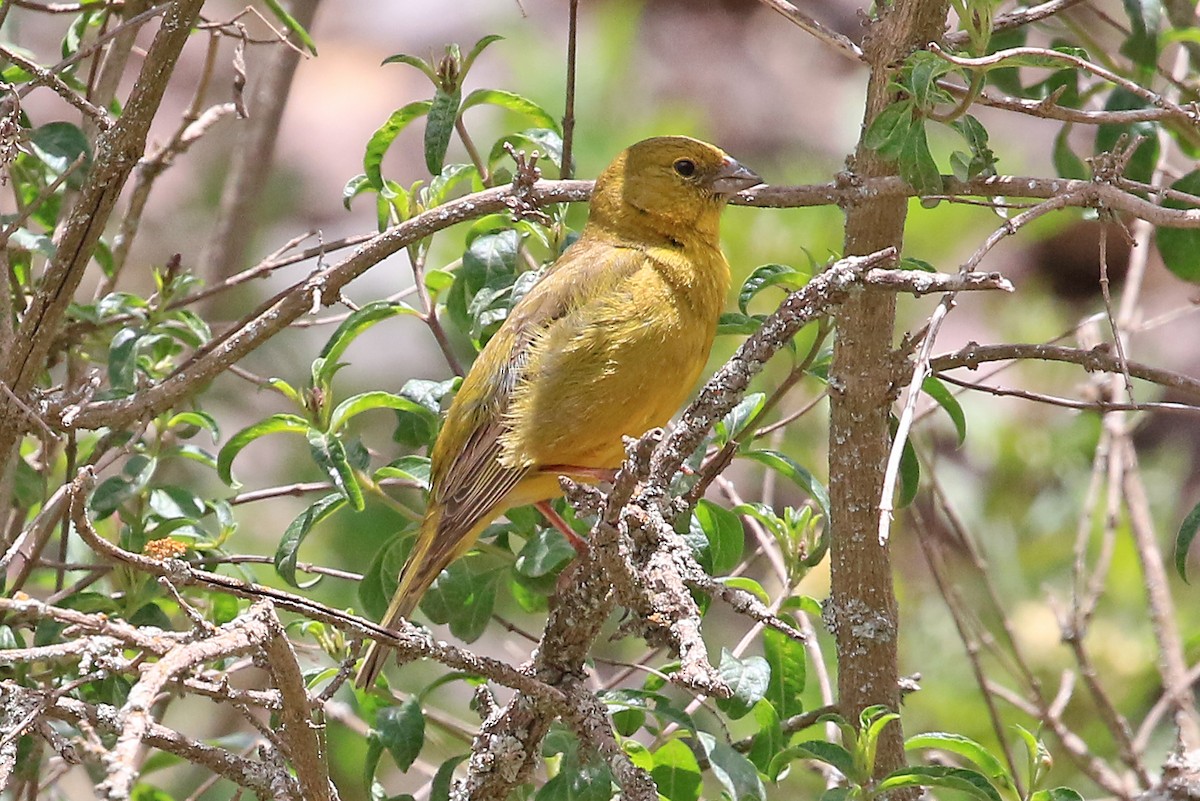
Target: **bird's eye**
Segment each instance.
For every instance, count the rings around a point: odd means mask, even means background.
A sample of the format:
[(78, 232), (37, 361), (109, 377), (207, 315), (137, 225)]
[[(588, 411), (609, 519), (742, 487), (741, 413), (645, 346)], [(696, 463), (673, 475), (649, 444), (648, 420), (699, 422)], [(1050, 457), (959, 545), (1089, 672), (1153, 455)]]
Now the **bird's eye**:
[(674, 162), (673, 167), (677, 174), (686, 178), (694, 175), (696, 171), (696, 166), (694, 162), (688, 159), (679, 159)]

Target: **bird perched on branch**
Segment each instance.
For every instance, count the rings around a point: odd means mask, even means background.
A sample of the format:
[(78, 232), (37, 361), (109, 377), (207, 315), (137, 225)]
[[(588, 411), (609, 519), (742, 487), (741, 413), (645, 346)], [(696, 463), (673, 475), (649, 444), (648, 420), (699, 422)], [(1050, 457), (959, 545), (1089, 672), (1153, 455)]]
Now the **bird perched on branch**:
[[(617, 156), (596, 181), (588, 220), (579, 238), (517, 304), (477, 358), (454, 399), (431, 455), (431, 492), (426, 515), (381, 625), (390, 629), (410, 613), (441, 571), (473, 546), (484, 527), (514, 506), (536, 503), (573, 542), (579, 540), (545, 502), (560, 495), (559, 475), (593, 483), (616, 470), (624, 459), (623, 436), (639, 436), (667, 422), (691, 393), (707, 360), (730, 281), (729, 268), (719, 246), (719, 215), (732, 194), (760, 183), (759, 177), (716, 147), (689, 137), (655, 137), (633, 145)], [(355, 681), (361, 687), (373, 685), (387, 651), (373, 642)]]

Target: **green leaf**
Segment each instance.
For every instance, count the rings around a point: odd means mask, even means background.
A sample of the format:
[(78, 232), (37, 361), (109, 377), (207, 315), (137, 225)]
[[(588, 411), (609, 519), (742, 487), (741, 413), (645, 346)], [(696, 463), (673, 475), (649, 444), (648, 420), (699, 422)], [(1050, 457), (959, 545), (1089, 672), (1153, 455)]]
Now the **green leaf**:
[(234, 459), (249, 443), (265, 435), (275, 433), (297, 433), (306, 434), (311, 427), (308, 421), (296, 415), (288, 414), (276, 414), (249, 426), (234, 434), (219, 452), (217, 472), (221, 480), (232, 487), (235, 483), (231, 475), (231, 466)]
[(940, 380), (933, 376), (929, 376), (922, 382), (922, 390), (937, 402), (950, 418), (955, 427), (960, 447), (966, 439), (966, 424), (965, 415), (959, 402)]
[[(1156, 240), (1159, 251), (1168, 270), (1180, 279), (1193, 283), (1200, 283), (1200, 229), (1171, 228), (1160, 226), (1155, 229)], [(1170, 187), (1177, 191), (1193, 195), (1200, 194), (1200, 169), (1189, 173), (1173, 183)], [(1166, 208), (1181, 209), (1195, 208), (1189, 204), (1179, 200), (1168, 198), (1162, 203)]]
[(875, 790), (882, 792), (907, 787), (939, 787), (959, 791), (982, 801), (1002, 801), (1001, 796), (992, 784), (978, 771), (962, 768), (946, 766), (908, 766), (890, 774), (878, 783)]
[(759, 266), (753, 270), (743, 283), (738, 298), (738, 308), (744, 314), (748, 313), (747, 306), (754, 296), (768, 287), (782, 284), (789, 291), (796, 289), (805, 284), (811, 276), (788, 265), (773, 263)]
[(165, 791), (145, 783), (138, 783), (132, 790), (129, 796), (130, 801), (174, 801), (173, 796)]
[(414, 540), (410, 535), (416, 528), (416, 524), (411, 524), (394, 536), (376, 553), (358, 585), (358, 597), (365, 613), (375, 619), (382, 618), (398, 585), (398, 577)]
[(806, 469), (787, 456), (774, 450), (753, 450), (739, 455), (758, 462), (790, 479), (804, 490), (817, 505), (824, 516), (829, 519), (829, 497), (826, 488)]
[(932, 748), (956, 754), (972, 762), (981, 769), (983, 773), (1002, 787), (1008, 788), (1011, 784), (1007, 770), (999, 759), (978, 742), (961, 734), (946, 732), (927, 732), (908, 738), (905, 743), (905, 750), (912, 750), (926, 748)]
[(479, 235), (472, 239), (463, 255), (462, 263), (456, 272), (455, 279), (446, 296), (446, 306), (452, 321), (462, 332), (470, 332), (475, 323), (471, 310), (479, 311), (473, 303), (475, 296), (488, 285), (497, 286), (507, 281), (510, 285), (515, 274), (520, 235), (514, 229), (504, 229)]
[(958, 131), (969, 147), (970, 157), (963, 166), (963, 180), (969, 180), (982, 176), (996, 175), (995, 166), (998, 160), (988, 144), (989, 137), (986, 129), (974, 116), (967, 114), (952, 122), (951, 127)]
[[(167, 428), (185, 428), (190, 426), (195, 428), (209, 430), (215, 442), (220, 436), (220, 429), (214, 417), (206, 412), (197, 410), (180, 412), (171, 416), (163, 425)], [(176, 434), (188, 438), (195, 434), (181, 431)]]
[(1047, 749), (1038, 737), (1019, 724), (1014, 724), (1013, 728), (1025, 747), (1027, 759), (1027, 780), (1031, 786), (1038, 786), (1052, 765), (1053, 761)]
[(274, 564), (277, 574), (290, 585), (302, 589), (306, 589), (316, 584), (321, 579), (319, 575), (304, 583), (298, 582), (295, 574), (299, 548), (313, 527), (346, 505), (346, 498), (341, 494), (331, 494), (323, 497), (311, 505), (293, 520), (284, 533), (274, 555)]
[(753, 711), (758, 731), (753, 737), (748, 754), (749, 759), (763, 774), (767, 774), (773, 758), (786, 748), (786, 738), (783, 732), (780, 719), (774, 707), (769, 701), (763, 700), (756, 705)]
[(287, 30), (293, 33), (300, 42), (313, 56), (317, 56), (317, 49), (313, 40), (305, 28), (281, 6), (278, 0), (265, 0), (266, 4), (271, 11), (283, 24)]
[(344, 208), (350, 212), (353, 199), (359, 195), (373, 188), (371, 183), (366, 174), (358, 174), (347, 181), (343, 188), (342, 195), (342, 200)]
[(341, 402), (332, 412), (328, 428), (329, 433), (337, 432), (353, 417), (365, 411), (382, 408), (419, 413), (428, 413), (425, 409), (413, 401), (395, 394), (383, 391), (369, 391), (348, 398)]
[(693, 513), (693, 521), (703, 534), (707, 544), (704, 562), (714, 575), (723, 575), (732, 571), (741, 560), (745, 536), (741, 521), (738, 515), (717, 505), (706, 499), (701, 499)]
[(307, 433), (311, 456), (317, 465), (331, 480), (356, 512), (365, 509), (365, 502), (359, 482), (349, 461), (345, 447), (339, 439), (332, 435), (310, 428)]
[(755, 333), (762, 325), (765, 315), (748, 315), (736, 312), (725, 312), (720, 315), (717, 330), (717, 335), (735, 335), (746, 336)]
[(575, 549), (556, 528), (541, 528), (524, 545), (518, 555), (515, 564), (515, 569), (522, 575), (535, 578), (547, 575), (569, 562), (575, 555)]
[(356, 337), (378, 322), (399, 315), (419, 315), (416, 311), (404, 303), (397, 301), (380, 300), (369, 303), (355, 311), (342, 322), (328, 340), (319, 355), (321, 361), (320, 365), (314, 368), (314, 386), (327, 389), (340, 364), (340, 358)]
[[(482, 188), (478, 170), (473, 164), (449, 164), (431, 181), (426, 196), (426, 205), (430, 207), (442, 204), (453, 187), (464, 180), (470, 179), (473, 185)], [(431, 273), (426, 272), (427, 283)]]
[(700, 732), (697, 737), (708, 759), (710, 769), (721, 785), (725, 796), (734, 801), (762, 801), (766, 799), (766, 792), (755, 766), (751, 761), (728, 744), (705, 732)]
[(450, 758), (440, 766), (429, 786), (430, 790), (428, 798), (429, 801), (449, 801), (454, 771), (458, 765), (467, 759), (468, 755), (464, 754)]
[(918, 121), (911, 129), (902, 144), (902, 148), (897, 161), (901, 177), (915, 189), (918, 195), (940, 194), (943, 189), (942, 178), (929, 148), (924, 123)]
[(722, 654), (718, 671), (722, 680), (732, 689), (733, 695), (727, 699), (718, 698), (716, 702), (719, 709), (733, 719), (740, 719), (749, 713), (766, 695), (771, 671), (770, 666), (764, 658), (757, 656), (751, 656), (743, 660), (735, 657), (726, 649), (722, 649)]
[(461, 68), (460, 75), (465, 76), (477, 58), (483, 51), (487, 47), (491, 44), (504, 38), (503, 36), (496, 34), (490, 34), (482, 37), (476, 42), (463, 60)]
[(906, 256), (901, 258), (898, 268), (905, 270), (911, 270), (935, 273), (938, 271), (936, 267), (927, 261), (911, 256)]
[(210, 618), (214, 625), (220, 626), (230, 622), (236, 618), (241, 610), (236, 597), (222, 593), (213, 593), (208, 596), (210, 603)]
[(834, 767), (854, 783), (861, 779), (853, 758), (849, 751), (840, 745), (820, 740), (809, 740), (790, 747), (779, 753), (772, 759), (766, 775), (774, 781), (791, 762), (798, 758), (818, 760)]
[(455, 389), (461, 382), (461, 378), (455, 377), (450, 379), (439, 381), (420, 379), (411, 379), (406, 382), (400, 391), (400, 395), (421, 404), (432, 413), (436, 414), (440, 413), (443, 399)]
[(1198, 503), (1184, 519), (1177, 534), (1175, 546), (1175, 566), (1182, 579), (1187, 583), (1187, 564), (1189, 550), (1200, 529), (1200, 503)]
[(508, 91), (492, 89), (479, 89), (470, 93), (462, 102), (459, 114), (477, 105), (484, 104), (495, 105), (531, 118), (538, 127), (549, 129), (561, 134), (558, 120), (537, 103), (521, 95)]
[[(369, 140), (365, 151), (363, 163), (365, 177), (369, 185), (384, 194), (386, 189), (381, 170), (383, 157), (398, 134), (412, 122), (430, 111), (433, 102), (426, 100), (410, 103), (392, 113), (387, 121), (375, 131)], [(383, 62), (386, 63), (400, 57), (393, 57)], [(344, 203), (349, 203), (345, 198), (346, 190), (343, 190)]]
[(419, 701), (415, 698), (410, 698), (401, 704), (380, 709), (377, 714), (372, 736), (377, 737), (393, 758), (396, 764), (402, 772), (408, 771), (421, 751), (425, 740), (425, 719)]
[(1070, 134), (1072, 126), (1065, 123), (1056, 135), (1052, 152), (1052, 161), (1056, 171), (1061, 177), (1074, 180), (1087, 180), (1090, 173), (1084, 162), (1075, 154), (1070, 145)]
[(1083, 801), (1083, 797), (1076, 790), (1066, 787), (1058, 787), (1050, 789), (1036, 791), (1029, 796), (1029, 801)]
[(936, 84), (937, 80), (955, 68), (950, 63), (933, 53), (926, 50), (918, 50), (910, 56), (906, 65), (906, 87), (911, 93), (918, 108), (931, 109), (940, 98), (941, 91)]
[(481, 636), (491, 618), (495, 601), (497, 582), (504, 571), (495, 569), (480, 573), (476, 571), (468, 561), (459, 560), (446, 567), (422, 598), (421, 608), (435, 624), (449, 624), (451, 632), (458, 638), (469, 644)]
[(461, 99), (461, 89), (457, 87), (449, 92), (438, 86), (428, 112), (424, 142), (426, 165), (430, 173), (435, 176), (442, 172), (445, 158), (458, 116)]
[(696, 801), (700, 798), (701, 774), (698, 760), (690, 747), (679, 738), (669, 740), (653, 752), (654, 766), (651, 770), (651, 775), (658, 788), (659, 793), (671, 801)]
[(109, 478), (99, 484), (93, 492), (88, 505), (99, 519), (106, 517), (114, 512), (127, 501), (143, 492), (152, 479), (158, 464), (157, 460), (142, 454), (134, 454), (125, 463), (120, 474)]
[[(44, 234), (40, 234), (23, 227), (18, 227), (9, 238), (8, 243), (10, 248), (31, 253), (36, 253), (48, 257), (53, 257), (56, 251), (56, 247), (51, 237)], [(7, 215), (0, 215), (4, 222), (8, 222), (12, 218)]]
[(488, 164), (494, 164), (507, 155), (504, 145), (509, 143), (518, 150), (537, 151), (543, 159), (547, 160), (561, 168), (563, 145), (562, 137), (556, 128), (531, 128), (519, 132), (506, 134), (496, 141), (489, 153)]
[(414, 481), (424, 490), (428, 491), (430, 487), (431, 464), (428, 457), (410, 454), (400, 457), (389, 464), (376, 470), (373, 477), (376, 481), (387, 478), (393, 478)]
[(113, 337), (109, 345), (107, 371), (110, 385), (114, 390), (124, 394), (132, 391), (136, 386), (137, 360), (139, 342), (147, 332), (137, 328), (122, 328)]
[(863, 710), (860, 716), (860, 728), (861, 732), (860, 745), (861, 764), (867, 774), (873, 775), (875, 771), (877, 749), (883, 730), (888, 724), (899, 720), (900, 715), (889, 711), (884, 705), (875, 705)]
[[(896, 501), (896, 508), (905, 508), (915, 500), (920, 485), (920, 464), (910, 437), (906, 439), (903, 446), (899, 467), (899, 489)], [(893, 437), (896, 429), (893, 425)]]
[(765, 393), (751, 393), (744, 398), (714, 426), (714, 443), (718, 446), (728, 442), (735, 437), (741, 434), (746, 425), (755, 419), (765, 402)]
[(1138, 65), (1148, 70), (1156, 69), (1159, 53), (1159, 32), (1163, 10), (1160, 0), (1123, 0), (1123, 4), (1130, 23), (1130, 34), (1121, 45), (1120, 53), (1130, 58)]
[(770, 597), (766, 591), (758, 581), (744, 576), (734, 576), (732, 577), (723, 577), (719, 579), (720, 583), (726, 586), (746, 592), (754, 596), (765, 605), (770, 604)]
[(418, 57), (405, 54), (395, 54), (384, 59), (380, 64), (383, 65), (398, 63), (403, 63), (421, 70), (437, 86), (438, 80), (436, 72), (430, 63)]
[(744, 515), (751, 517), (763, 525), (767, 531), (778, 539), (784, 537), (787, 531), (784, 521), (774, 512), (773, 508), (757, 502), (741, 503), (732, 510), (735, 514)]
[(189, 489), (174, 485), (155, 487), (150, 491), (149, 506), (154, 513), (165, 520), (178, 519), (184, 519), (192, 522), (207, 513), (207, 506), (204, 499)]
[(68, 185), (74, 188), (79, 187), (91, 166), (92, 158), (90, 144), (84, 132), (76, 125), (66, 122), (51, 122), (34, 129), (30, 135), (29, 146), (33, 153), (57, 175), (62, 175), (77, 158), (84, 156), (84, 162), (68, 179)]
[(172, 622), (158, 602), (151, 601), (138, 608), (128, 619), (129, 624), (135, 626), (144, 626), (157, 628), (167, 631), (173, 630)]
[(558, 772), (533, 795), (533, 801), (609, 801), (613, 797), (611, 772), (603, 761), (581, 762), (577, 746), (564, 753)]
[(763, 644), (764, 656), (770, 668), (770, 677), (766, 697), (774, 707), (780, 719), (784, 721), (803, 712), (803, 693), (806, 682), (806, 656), (803, 644), (774, 629), (765, 629), (763, 633)]
[(412, 379), (406, 382), (400, 391), (400, 395), (418, 404), (422, 408), (409, 408), (397, 410), (397, 424), (392, 437), (397, 442), (412, 448), (416, 448), (431, 445), (437, 433), (440, 420), (441, 400), (458, 385), (460, 379), (454, 378), (446, 381), (432, 381), (420, 379)]
[(910, 98), (891, 104), (879, 113), (868, 128), (863, 141), (865, 146), (877, 152), (882, 157), (893, 161), (899, 159), (904, 149), (904, 144), (910, 137), (914, 122), (914, 104)]

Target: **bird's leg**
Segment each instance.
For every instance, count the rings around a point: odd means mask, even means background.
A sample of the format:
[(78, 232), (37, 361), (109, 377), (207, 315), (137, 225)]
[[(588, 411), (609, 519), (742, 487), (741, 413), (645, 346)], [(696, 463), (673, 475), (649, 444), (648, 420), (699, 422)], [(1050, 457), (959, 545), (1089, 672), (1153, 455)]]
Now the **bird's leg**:
[[(553, 464), (540, 466), (540, 472), (564, 476), (583, 482), (591, 484), (614, 481), (617, 469), (563, 464)], [(548, 501), (542, 501), (534, 504), (547, 521), (564, 535), (579, 555), (585, 554), (588, 549), (587, 542), (573, 531), (569, 525), (552, 507)]]
[(577, 553), (582, 556), (587, 553), (588, 547), (587, 541), (575, 533), (567, 522), (554, 510), (549, 501), (540, 501), (534, 505), (554, 528), (560, 531), (567, 539)]

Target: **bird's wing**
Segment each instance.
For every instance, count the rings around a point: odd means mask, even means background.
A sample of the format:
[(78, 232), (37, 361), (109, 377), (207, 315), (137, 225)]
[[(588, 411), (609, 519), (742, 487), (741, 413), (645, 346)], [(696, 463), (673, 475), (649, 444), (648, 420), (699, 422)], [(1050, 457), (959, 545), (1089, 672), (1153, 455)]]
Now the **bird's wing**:
[(492, 512), (534, 466), (523, 454), (507, 452), (503, 438), (509, 427), (505, 417), (515, 390), (524, 379), (532, 350), (553, 324), (645, 265), (645, 254), (638, 248), (618, 247), (611, 243), (584, 239), (571, 246), (512, 310), (505, 323), (481, 353), (465, 381), (442, 431), (452, 436), (439, 439), (434, 453), (436, 500), (442, 507), (441, 532), (460, 532), (468, 530)]

